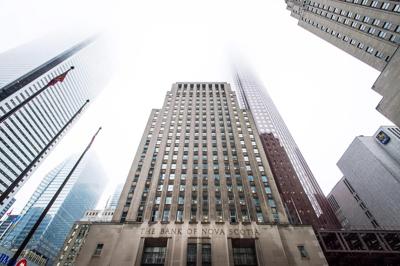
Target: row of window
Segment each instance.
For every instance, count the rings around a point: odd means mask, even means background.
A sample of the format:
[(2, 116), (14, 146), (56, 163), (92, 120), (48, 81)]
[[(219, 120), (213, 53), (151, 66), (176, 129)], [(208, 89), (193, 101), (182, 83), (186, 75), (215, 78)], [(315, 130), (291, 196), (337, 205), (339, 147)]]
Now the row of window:
[(378, 58), (386, 61), (387, 63), (390, 59), (390, 56), (386, 56), (383, 52), (379, 51), (374, 48), (370, 46), (367, 46), (363, 43), (349, 37), (348, 36), (331, 29), (309, 19), (303, 18), (305, 22), (306, 22), (311, 25), (343, 41), (355, 46), (361, 50), (373, 55)]
[[(355, 13), (342, 10), (337, 8), (329, 7), (329, 11), (332, 8), (332, 12), (328, 12), (321, 9), (310, 6), (308, 8), (309, 11), (332, 20), (343, 24), (346, 26), (351, 27), (380, 38), (384, 40), (387, 40), (393, 43), (400, 44), (400, 36), (397, 34), (391, 34), (390, 31), (392, 28), (395, 33), (400, 33), (400, 25), (395, 26), (390, 22), (386, 21), (382, 21), (379, 19), (374, 19), (370, 17)], [(381, 26), (385, 30), (381, 30), (376, 27)], [(378, 26), (374, 27), (370, 25)], [(318, 5), (321, 6), (322, 4)]]
[(341, 0), (350, 3), (359, 4), (365, 6), (374, 8), (378, 9), (382, 9), (382, 10), (395, 12), (400, 13), (400, 4), (397, 4), (383, 1), (373, 0)]
[[(178, 89), (192, 89), (196, 88), (196, 91), (203, 91), (208, 87), (209, 89), (213, 89), (213, 91), (218, 91), (218, 90), (220, 87), (222, 92), (223, 90), (224, 92), (225, 84), (221, 83), (210, 83), (206, 84), (206, 83), (201, 84), (197, 83), (197, 84), (192, 83), (186, 84), (188, 83), (178, 83)], [(201, 89), (203, 90), (200, 90)]]

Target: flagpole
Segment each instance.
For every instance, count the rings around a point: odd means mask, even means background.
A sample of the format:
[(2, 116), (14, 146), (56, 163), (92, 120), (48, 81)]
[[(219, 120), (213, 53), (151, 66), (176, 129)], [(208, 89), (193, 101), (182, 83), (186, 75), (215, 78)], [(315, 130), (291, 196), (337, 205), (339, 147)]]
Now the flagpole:
[(15, 188), (19, 183), (29, 172), (40, 159), (56, 141), (67, 128), (80, 113), (89, 102), (89, 100), (86, 100), (86, 101), (80, 108), (70, 119), (64, 126), (53, 138), (41, 151), (29, 165), (21, 173), (0, 196), (0, 204), (3, 204), (7, 197), (12, 193)]
[(9, 260), (7, 265), (10, 266), (14, 266), (18, 258), (22, 252), (25, 248), (29, 241), (32, 237), (42, 221), (45, 217), (52, 206), (68, 181), (83, 158), (91, 146), (100, 130), (101, 130), (101, 126), (93, 136), (91, 140), (74, 165), (61, 185), (51, 199), (44, 210), (41, 214), (36, 222), (27, 235), (24, 240), (15, 253), (13, 257)]
[(24, 106), (34, 98), (37, 96), (49, 87), (53, 85), (59, 80), (56, 79), (64, 76), (65, 77), (67, 73), (73, 69), (74, 69), (74, 66), (71, 66), (67, 71), (60, 75), (54, 78), (49, 82), (42, 88), (37, 91), (22, 102), (13, 108), (11, 110), (1, 117), (0, 118), (0, 124), (17, 111)]

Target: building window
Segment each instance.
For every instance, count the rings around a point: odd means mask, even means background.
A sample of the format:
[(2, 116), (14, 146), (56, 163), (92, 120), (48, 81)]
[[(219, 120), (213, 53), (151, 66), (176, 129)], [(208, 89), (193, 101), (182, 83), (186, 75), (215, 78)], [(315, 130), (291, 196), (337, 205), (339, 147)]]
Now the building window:
[(263, 216), (261, 212), (257, 212), (256, 216), (257, 214), (257, 222), (262, 223), (264, 222), (264, 220)]
[(299, 251), (301, 258), (309, 258), (309, 256), (307, 251), (304, 245), (298, 245), (297, 247)]
[(162, 222), (167, 222), (169, 221), (169, 217), (170, 211), (169, 209), (165, 209), (163, 213), (163, 214)]
[(202, 247), (202, 266), (211, 266), (211, 244), (204, 244), (203, 242)]
[(166, 238), (156, 238), (154, 239), (147, 239), (145, 240), (145, 244), (143, 252), (141, 265), (148, 265), (159, 266), (164, 265), (166, 256), (166, 252), (167, 240)]
[(154, 222), (158, 221), (158, 215), (159, 211), (157, 209), (153, 209), (151, 217), (151, 221)]
[(388, 10), (390, 6), (390, 3), (384, 3), (381, 8), (385, 10)]
[(378, 5), (379, 5), (379, 1), (375, 1), (377, 0), (373, 1), (372, 0), (371, 7), (379, 8)]
[(386, 29), (390, 29), (392, 25), (392, 23), (388, 22), (386, 22), (383, 24), (383, 28)]
[(177, 210), (176, 221), (179, 222), (183, 222), (183, 210)]
[(383, 31), (380, 31), (378, 35), (380, 38), (385, 38), (387, 33)]
[(195, 243), (188, 243), (187, 250), (187, 266), (196, 266), (197, 262), (197, 244)]
[(93, 255), (96, 256), (100, 256), (103, 248), (104, 246), (104, 244), (102, 243), (98, 243), (95, 250)]
[(237, 266), (247, 265), (248, 266), (254, 266), (258, 265), (257, 262), (254, 239), (232, 239), (232, 245), (233, 255), (234, 265)]

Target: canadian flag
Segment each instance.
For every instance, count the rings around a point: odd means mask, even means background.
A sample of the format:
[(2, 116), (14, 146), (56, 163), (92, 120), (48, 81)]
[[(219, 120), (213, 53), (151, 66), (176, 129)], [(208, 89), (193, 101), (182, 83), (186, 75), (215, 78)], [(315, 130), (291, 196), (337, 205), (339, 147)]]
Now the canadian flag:
[(59, 82), (63, 82), (69, 71), (70, 71), (75, 68), (73, 67), (75, 66), (70, 66), (72, 67), (63, 73), (57, 76), (50, 81), (49, 82), (47, 85), (48, 86), (52, 86)]

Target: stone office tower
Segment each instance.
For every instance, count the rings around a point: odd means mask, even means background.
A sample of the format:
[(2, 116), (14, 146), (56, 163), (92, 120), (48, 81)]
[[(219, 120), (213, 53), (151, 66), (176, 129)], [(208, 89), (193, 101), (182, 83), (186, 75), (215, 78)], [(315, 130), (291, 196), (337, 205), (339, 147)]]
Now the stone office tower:
[(308, 0), (304, 1), (294, 0), (286, 0), (287, 8), (291, 11), (291, 15), (297, 19), (300, 26), (313, 33), (371, 66), (372, 67), (382, 72), (376, 81), (372, 88), (383, 97), (376, 109), (397, 125), (400, 126), (400, 52), (398, 48), (400, 43), (400, 4), (398, 1), (376, 0)]
[(93, 223), (74, 263), (78, 265), (297, 265), (320, 265), (326, 263), (311, 226), (290, 226), (252, 117), (249, 111), (240, 109), (235, 94), (227, 83), (175, 83), (167, 94), (163, 107), (152, 111), (111, 223)]

